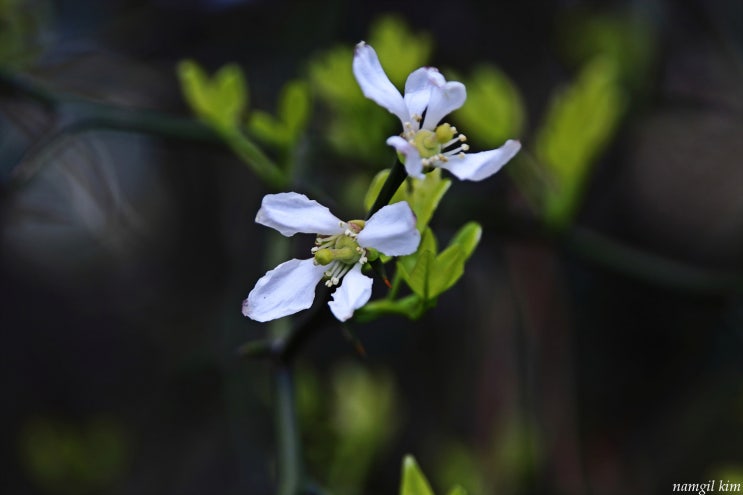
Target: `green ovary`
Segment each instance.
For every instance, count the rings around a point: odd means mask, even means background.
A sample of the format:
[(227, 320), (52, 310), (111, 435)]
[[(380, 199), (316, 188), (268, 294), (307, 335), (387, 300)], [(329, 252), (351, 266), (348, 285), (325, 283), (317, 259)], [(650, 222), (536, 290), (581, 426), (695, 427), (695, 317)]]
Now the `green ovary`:
[(442, 146), (450, 142), (455, 134), (455, 130), (450, 124), (441, 124), (434, 131), (423, 129), (419, 130), (413, 138), (414, 144), (419, 153), (422, 158), (429, 158), (440, 154), (442, 150)]
[(352, 265), (358, 262), (364, 255), (364, 251), (352, 237), (345, 235), (337, 235), (331, 247), (325, 247), (314, 252), (314, 260), (319, 264), (325, 266), (334, 261), (338, 261), (345, 264)]

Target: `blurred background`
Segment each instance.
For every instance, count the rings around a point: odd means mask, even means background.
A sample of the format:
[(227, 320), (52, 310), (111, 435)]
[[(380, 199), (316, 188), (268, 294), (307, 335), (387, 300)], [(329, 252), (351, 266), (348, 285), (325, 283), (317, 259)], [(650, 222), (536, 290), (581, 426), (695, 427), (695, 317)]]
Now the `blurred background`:
[[(521, 139), (524, 149), (499, 175), (480, 183), (454, 182), (431, 223), (441, 244), (469, 219), (483, 224), (484, 235), (461, 280), (418, 322), (389, 316), (352, 329), (367, 353), (364, 358), (334, 320), (326, 318), (298, 358), (297, 398), (307, 472), (332, 494), (397, 494), (403, 454), (413, 453), (438, 494), (458, 483), (472, 494), (670, 494), (674, 482), (743, 481), (743, 75), (743, 3), (735, 0), (490, 2), (331, 2), (223, 0), (87, 1), (0, 0), (0, 324), (2, 492), (12, 494), (267, 494), (275, 492), (275, 445), (271, 363), (239, 359), (236, 347), (264, 336), (267, 328), (240, 315), (241, 301), (269, 266), (263, 248), (268, 231), (252, 222), (266, 188), (224, 143), (174, 130), (112, 125), (95, 112), (114, 107), (190, 119), (193, 114), (182, 96), (176, 68), (183, 59), (195, 60), (209, 75), (230, 62), (242, 69), (249, 90), (243, 128), (277, 160), (301, 162), (301, 181), (327, 194), (323, 202), (344, 219), (363, 215), (362, 197), (372, 176), (395, 159), (382, 140), (398, 131), (395, 118), (362, 97), (350, 71), (352, 48), (361, 38), (373, 44), (389, 76), (400, 88), (411, 69), (432, 64), (468, 87), (468, 102), (451, 117), (477, 151), (500, 146), (508, 137)], [(284, 136), (281, 118), (290, 84), (303, 88), (310, 112), (300, 135)], [(295, 241), (297, 256), (307, 251), (311, 238)]]

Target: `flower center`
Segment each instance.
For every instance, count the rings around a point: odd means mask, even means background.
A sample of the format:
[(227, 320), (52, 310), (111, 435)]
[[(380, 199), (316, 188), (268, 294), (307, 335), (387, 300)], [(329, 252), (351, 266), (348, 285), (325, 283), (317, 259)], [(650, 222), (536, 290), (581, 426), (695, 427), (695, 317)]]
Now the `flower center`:
[(468, 150), (469, 146), (465, 142), (467, 139), (465, 135), (459, 134), (456, 128), (447, 123), (437, 126), (434, 130), (424, 129), (414, 130), (413, 125), (406, 125), (405, 131), (402, 136), (411, 144), (415, 146), (420, 155), (424, 168), (430, 169), (438, 162), (446, 162), (453, 156), (464, 156), (464, 152)]
[(346, 229), (343, 233), (325, 236), (318, 235), (315, 242), (315, 246), (311, 249), (315, 264), (323, 265), (328, 267), (324, 274), (326, 280), (325, 285), (329, 287), (339, 284), (343, 276), (357, 263), (364, 264), (368, 261), (367, 250), (358, 245), (356, 238), (366, 223), (362, 220), (353, 220), (340, 225)]

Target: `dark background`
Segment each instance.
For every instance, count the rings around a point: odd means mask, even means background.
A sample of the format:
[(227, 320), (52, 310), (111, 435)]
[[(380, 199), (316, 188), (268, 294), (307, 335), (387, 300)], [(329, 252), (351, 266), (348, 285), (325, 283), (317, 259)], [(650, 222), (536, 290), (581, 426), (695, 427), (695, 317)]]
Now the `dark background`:
[[(639, 251), (666, 259), (700, 276), (690, 281), (658, 280), (585, 251), (571, 238), (536, 235), (519, 227), (523, 201), (505, 173), (482, 183), (455, 184), (434, 221), (446, 233), (472, 218), (483, 224), (485, 234), (463, 280), (417, 323), (391, 317), (356, 329), (368, 356), (361, 359), (334, 322), (327, 320), (301, 356), (302, 365), (323, 379), (341, 361), (390, 372), (399, 393), (398, 430), (387, 449), (374, 461), (363, 493), (397, 493), (401, 456), (411, 451), (442, 494), (437, 467), (453, 439), (476, 457), (489, 494), (670, 494), (673, 483), (743, 478), (743, 311), (740, 278), (743, 262), (743, 4), (735, 1), (557, 2), (352, 2), (162, 0), (150, 2), (27, 2), (22, 18), (35, 25), (24, 63), (9, 67), (57, 89), (117, 104), (187, 115), (174, 74), (177, 61), (192, 57), (211, 71), (228, 62), (238, 62), (249, 78), (251, 107), (271, 110), (281, 83), (301, 75), (308, 57), (339, 43), (351, 46), (366, 36), (369, 24), (378, 14), (397, 11), (414, 30), (427, 30), (435, 39), (434, 64), (458, 69), (488, 59), (510, 76), (523, 94), (529, 122), (538, 122), (555, 87), (567, 81), (576, 69), (559, 54), (566, 15), (620, 12), (643, 16), (652, 26), (657, 54), (649, 75), (593, 172), (575, 227), (600, 232)], [(2, 474), (3, 493), (219, 494), (272, 493), (275, 473), (270, 364), (240, 360), (233, 351), (243, 342), (263, 336), (266, 327), (241, 317), (239, 304), (266, 267), (260, 258), (264, 232), (252, 222), (265, 189), (225, 147), (108, 130), (92, 131), (49, 142), (49, 130), (71, 116), (0, 88), (1, 251), (0, 278)], [(352, 163), (324, 163), (316, 182), (340, 184)], [(31, 184), (19, 189), (9, 186), (14, 169), (43, 166)], [(68, 434), (91, 448), (82, 454), (66, 443)], [(50, 457), (30, 462), (30, 452), (48, 452)], [(60, 471), (54, 458), (74, 459)], [(322, 482), (322, 465), (309, 470)]]

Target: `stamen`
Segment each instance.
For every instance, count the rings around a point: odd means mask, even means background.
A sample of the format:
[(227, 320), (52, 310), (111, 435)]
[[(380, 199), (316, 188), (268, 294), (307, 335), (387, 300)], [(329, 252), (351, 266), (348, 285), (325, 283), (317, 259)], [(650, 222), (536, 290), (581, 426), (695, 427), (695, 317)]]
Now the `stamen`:
[(447, 151), (446, 154), (447, 156), (451, 156), (456, 154), (462, 151), (468, 151), (470, 146), (466, 144), (462, 144), (461, 146), (451, 150)]

